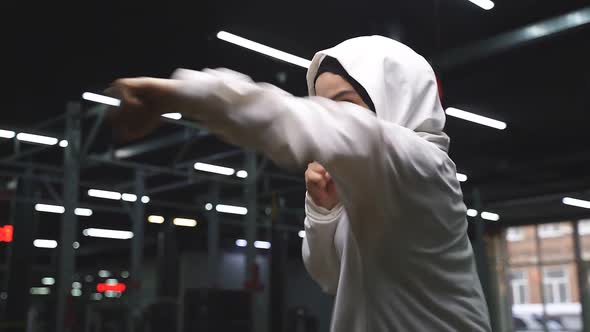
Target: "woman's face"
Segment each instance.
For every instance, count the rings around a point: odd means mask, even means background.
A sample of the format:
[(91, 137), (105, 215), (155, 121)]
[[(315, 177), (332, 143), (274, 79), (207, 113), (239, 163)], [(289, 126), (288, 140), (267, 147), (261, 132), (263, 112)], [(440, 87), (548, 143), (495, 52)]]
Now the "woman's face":
[(329, 72), (324, 72), (316, 79), (315, 87), (316, 95), (336, 101), (340, 101), (351, 102), (367, 109), (371, 109), (363, 100), (350, 83), (339, 75)]

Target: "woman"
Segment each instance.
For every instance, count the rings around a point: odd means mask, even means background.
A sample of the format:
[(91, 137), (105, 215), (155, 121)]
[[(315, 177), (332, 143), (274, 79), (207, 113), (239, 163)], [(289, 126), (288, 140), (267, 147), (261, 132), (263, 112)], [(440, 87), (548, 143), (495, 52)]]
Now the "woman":
[(487, 309), (476, 270), (472, 250), (466, 234), (466, 211), (454, 164), (447, 154), (449, 140), (443, 131), (445, 117), (439, 100), (434, 73), (426, 60), (404, 45), (384, 37), (372, 36), (351, 39), (315, 55), (307, 75), (310, 98), (297, 98), (269, 85), (255, 84), (246, 77), (227, 70), (177, 71), (171, 80), (144, 78), (118, 80), (113, 88), (122, 99), (122, 110), (118, 113), (120, 130), (128, 137), (142, 136), (155, 127), (161, 113), (181, 112), (233, 144), (257, 149), (285, 168), (309, 167), (306, 172), (307, 194), (303, 257), (307, 270), (326, 292), (336, 294), (331, 330), (372, 332), (391, 331), (490, 331)]

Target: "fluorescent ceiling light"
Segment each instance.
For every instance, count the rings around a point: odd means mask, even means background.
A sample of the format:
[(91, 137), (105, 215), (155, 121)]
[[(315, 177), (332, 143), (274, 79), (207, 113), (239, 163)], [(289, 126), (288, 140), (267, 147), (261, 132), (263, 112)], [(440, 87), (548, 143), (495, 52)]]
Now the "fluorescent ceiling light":
[(166, 114), (162, 114), (161, 116), (166, 118), (176, 120), (180, 120), (182, 117), (183, 116), (179, 113), (164, 113)]
[(501, 218), (500, 217), (498, 214), (489, 212), (482, 212), (481, 214), (481, 218), (487, 220), (493, 221), (497, 221)]
[(298, 236), (301, 238), (305, 238), (305, 230), (301, 230), (298, 232)]
[(53, 213), (62, 214), (65, 212), (65, 208), (62, 206), (46, 204), (36, 204), (35, 206), (35, 210), (41, 212)]
[(67, 147), (68, 145), (68, 141), (66, 140), (62, 140), (59, 142), (59, 146), (63, 148)]
[(236, 173), (236, 175), (237, 177), (242, 178), (247, 178), (248, 174), (247, 171), (243, 170), (241, 170)]
[(105, 297), (110, 298), (116, 298), (121, 297), (121, 293), (120, 292), (112, 291), (105, 291), (104, 294)]
[[(119, 107), (121, 103), (119, 99), (107, 96), (89, 92), (84, 92), (82, 96), (83, 99), (94, 102), (99, 103), (105, 104), (111, 106)], [(161, 116), (172, 119), (177, 120), (181, 119), (182, 117), (180, 113), (166, 113)]]
[(161, 224), (164, 223), (165, 219), (163, 216), (154, 215), (150, 215), (149, 217), (148, 215), (148, 222), (157, 224)]
[(0, 138), (4, 138), (9, 139), (14, 138), (16, 134), (14, 131), (0, 129)]
[(30, 288), (30, 294), (35, 295), (46, 295), (50, 294), (50, 288), (46, 287), (34, 287)]
[[(255, 241), (254, 243), (254, 247), (260, 249), (270, 249), (271, 247), (271, 243), (267, 241)], [(243, 239), (239, 239), (235, 242), (237, 247), (246, 247), (248, 242), (246, 242), (248, 241)]]
[(87, 217), (92, 216), (93, 212), (91, 209), (85, 208), (76, 208), (75, 210), (75, 214), (79, 216), (85, 216)]
[(42, 284), (47, 286), (54, 285), (55, 283), (55, 279), (52, 277), (43, 277), (41, 281)]
[(91, 228), (83, 230), (83, 235), (90, 237), (106, 238), (113, 239), (129, 239), (133, 238), (133, 233), (129, 231), (125, 231), (105, 229)]
[(57, 241), (53, 240), (41, 239), (37, 239), (33, 241), (33, 245), (38, 248), (48, 248), (52, 249), (57, 247), (58, 244)]
[(229, 176), (234, 174), (235, 170), (231, 168), (220, 166), (198, 162), (193, 165), (196, 170), (225, 175)]
[(111, 275), (110, 271), (106, 270), (100, 270), (98, 273), (99, 277), (103, 278), (107, 278), (111, 276)]
[(137, 200), (137, 195), (134, 194), (124, 193), (121, 196), (122, 200), (129, 202), (136, 202)]
[(475, 4), (485, 10), (489, 10), (495, 7), (495, 3), (489, 0), (468, 0), (471, 2)]
[(57, 144), (59, 140), (57, 138), (45, 136), (26, 133), (20, 133), (16, 135), (16, 138), (21, 141), (40, 144), (49, 145), (55, 145)]
[(583, 200), (569, 197), (565, 197), (562, 199), (562, 203), (568, 205), (577, 207), (590, 209), (590, 201)]
[(460, 173), (456, 173), (456, 178), (457, 176), (458, 181), (462, 182), (466, 182), (468, 178), (467, 175)]
[(121, 194), (117, 192), (103, 190), (93, 189), (89, 189), (88, 191), (88, 195), (92, 197), (99, 198), (115, 200), (120, 200), (121, 198)]
[(225, 31), (221, 31), (217, 33), (217, 38), (236, 45), (240, 46), (265, 55), (299, 66), (304, 68), (308, 68), (311, 62), (311, 61), (276, 49), (244, 38)]
[(195, 227), (197, 225), (197, 221), (193, 219), (183, 218), (176, 218), (173, 220), (173, 224), (179, 226), (191, 227)]
[(111, 279), (108, 279), (104, 282), (108, 285), (113, 285), (118, 284), (118, 280), (113, 278), (109, 278)]
[(445, 110), (447, 115), (455, 117), (483, 125), (502, 130), (506, 129), (507, 126), (505, 122), (503, 122), (486, 117), (454, 108), (450, 107)]
[(148, 196), (142, 196), (141, 200), (142, 202), (142, 203), (146, 204), (150, 202), (150, 197)]
[[(58, 214), (62, 214), (65, 212), (65, 208), (62, 206), (46, 204), (36, 204), (35, 206), (35, 210), (41, 212), (54, 213)], [(76, 215), (81, 216), (92, 216), (93, 212), (91, 209), (83, 208), (76, 208), (74, 212)]]
[(468, 209), (467, 212), (467, 216), (472, 217), (476, 217), (478, 215), (478, 211), (474, 209)]
[(254, 244), (255, 247), (259, 249), (270, 249), (271, 247), (271, 243), (267, 241), (255, 241)]
[(218, 204), (216, 207), (216, 211), (223, 213), (237, 214), (242, 215), (246, 215), (248, 212), (247, 208), (238, 206), (226, 205), (222, 204)]
[(120, 106), (121, 101), (118, 99), (103, 95), (93, 93), (89, 92), (85, 92), (82, 94), (82, 98), (86, 100), (104, 104), (117, 107)]

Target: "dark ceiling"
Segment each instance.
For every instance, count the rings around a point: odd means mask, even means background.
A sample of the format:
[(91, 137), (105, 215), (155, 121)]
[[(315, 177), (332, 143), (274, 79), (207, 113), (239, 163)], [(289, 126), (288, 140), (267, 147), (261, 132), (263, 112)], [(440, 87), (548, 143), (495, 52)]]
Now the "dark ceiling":
[[(562, 206), (559, 200), (560, 194), (570, 191), (588, 199), (590, 150), (588, 132), (590, 104), (590, 25), (582, 26), (450, 68), (438, 68), (436, 60), (451, 50), (588, 6), (588, 2), (579, 0), (543, 1), (521, 0), (497, 0), (494, 10), (484, 11), (466, 0), (358, 1), (230, 1), (153, 4), (109, 2), (79, 3), (69, 6), (3, 3), (1, 11), (2, 61), (5, 80), (0, 121), (3, 127), (25, 127), (64, 112), (66, 100), (77, 100), (83, 91), (100, 91), (116, 78), (135, 75), (166, 77), (177, 67), (199, 68), (225, 66), (252, 76), (255, 80), (271, 82), (297, 95), (305, 95), (304, 69), (273, 60), (215, 39), (215, 33), (222, 29), (306, 58), (311, 58), (316, 50), (326, 48), (350, 37), (368, 34), (382, 34), (396, 37), (430, 59), (442, 82), (445, 106), (453, 106), (508, 122), (508, 130), (499, 131), (453, 118), (448, 118), (447, 131), (452, 139), (451, 154), (460, 172), (470, 175), (463, 187), (468, 204), (475, 204), (473, 193), (477, 189), (484, 205), (497, 210), (508, 222), (535, 221), (535, 206), (543, 206), (545, 217), (557, 219), (582, 216), (583, 211)], [(131, 159), (138, 162), (165, 165), (182, 149), (184, 160), (233, 149), (211, 137)], [(110, 178), (129, 178), (131, 172), (89, 168), (82, 176), (89, 181), (110, 174), (119, 174)], [(207, 192), (207, 188), (192, 187), (183, 191), (165, 194), (189, 203)], [(289, 207), (302, 207), (303, 185), (294, 183), (302, 188), (285, 195)], [(101, 152), (111, 144), (109, 134), (102, 134), (93, 152)], [(181, 129), (169, 125), (147, 140), (172, 134)], [(154, 177), (147, 186), (159, 186), (171, 179)], [(240, 189), (228, 189), (229, 195), (239, 197)], [(273, 186), (294, 186), (293, 182), (277, 182)], [(513, 210), (512, 202), (523, 202), (519, 211)], [(226, 161), (239, 168), (241, 158)], [(286, 81), (280, 83), (277, 74), (286, 75)], [(56, 163), (50, 155), (40, 159)], [(11, 153), (4, 143), (3, 153)], [(271, 172), (280, 172), (270, 165)]]

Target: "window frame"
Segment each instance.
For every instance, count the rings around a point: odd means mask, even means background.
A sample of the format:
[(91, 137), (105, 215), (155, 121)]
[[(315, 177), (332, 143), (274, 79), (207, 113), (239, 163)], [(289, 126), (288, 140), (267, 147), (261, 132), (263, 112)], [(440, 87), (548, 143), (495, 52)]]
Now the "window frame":
[[(512, 300), (513, 304), (525, 304), (529, 303), (530, 299), (530, 294), (529, 281), (528, 270), (524, 269), (525, 270), (510, 270), (510, 285), (512, 293)], [(524, 298), (521, 299), (520, 287), (524, 288)], [(522, 277), (517, 279), (512, 276), (518, 272)]]
[[(547, 304), (556, 304), (569, 303), (571, 299), (569, 280), (569, 275), (567, 267), (561, 266), (557, 267), (555, 266), (544, 266), (542, 269), (543, 279), (542, 281), (544, 293), (544, 297), (543, 302)], [(549, 272), (553, 272), (558, 271), (564, 274), (562, 277), (554, 277), (548, 276)], [(548, 301), (546, 292), (548, 286), (551, 291), (551, 297), (552, 301)], [(563, 285), (565, 289), (565, 298), (561, 298), (560, 286)]]

